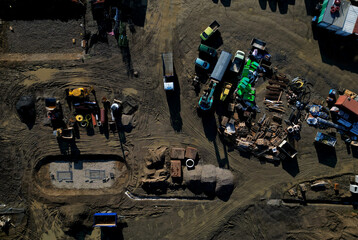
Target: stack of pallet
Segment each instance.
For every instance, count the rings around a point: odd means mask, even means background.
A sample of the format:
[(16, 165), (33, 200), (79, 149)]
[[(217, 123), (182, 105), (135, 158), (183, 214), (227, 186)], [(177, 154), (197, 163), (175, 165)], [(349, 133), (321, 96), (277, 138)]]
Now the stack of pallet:
[(285, 75), (277, 73), (278, 74), (274, 74), (270, 80), (268, 81), (269, 85), (265, 88), (267, 89), (266, 92), (265, 99), (267, 100), (276, 101), (280, 101), (283, 93), (287, 87), (287, 85), (289, 81), (287, 77)]

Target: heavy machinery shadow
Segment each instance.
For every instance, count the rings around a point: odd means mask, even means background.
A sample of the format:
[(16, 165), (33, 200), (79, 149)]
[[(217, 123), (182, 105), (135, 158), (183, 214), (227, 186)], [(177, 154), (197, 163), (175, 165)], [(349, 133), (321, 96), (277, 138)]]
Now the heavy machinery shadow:
[(333, 33), (325, 29), (312, 25), (312, 28), (314, 39), (318, 41), (319, 48), (321, 56), (322, 61), (330, 65), (334, 65), (338, 67), (343, 70), (347, 70), (358, 74), (358, 53), (357, 40), (352, 36), (343, 37)]
[(101, 240), (122, 240), (124, 239), (123, 232), (123, 228), (124, 228), (128, 227), (127, 223), (117, 223), (117, 227), (111, 228), (101, 228)]
[(288, 5), (295, 5), (295, 0), (285, 0), (281, 1), (277, 0), (259, 0), (259, 4), (262, 10), (267, 10), (267, 4), (272, 12), (276, 12), (278, 7), (280, 14), (287, 14), (288, 10)]
[(210, 36), (208, 40), (204, 41), (202, 39), (201, 43), (203, 44), (214, 48), (217, 49), (222, 45), (223, 45), (223, 40), (221, 36), (221, 34), (219, 30), (218, 30)]
[[(67, 21), (71, 19), (78, 19), (82, 18), (85, 14), (86, 10), (85, 4), (77, 3), (73, 1), (57, 1), (39, 0), (35, 1), (25, 0), (19, 0), (15, 1), (11, 0), (2, 0), (0, 3), (0, 18), (7, 21), (18, 20), (38, 20), (49, 19), (56, 20)], [(85, 3), (87, 1), (81, 1)]]
[(306, 11), (307, 15), (312, 16), (314, 16), (316, 13), (316, 7), (319, 2), (319, 0), (307, 0), (303, 1), (305, 2)]
[(351, 148), (352, 155), (354, 158), (358, 158), (358, 147), (352, 145)]
[(287, 1), (279, 1), (277, 2), (278, 6), (278, 7), (280, 14), (287, 14), (288, 10), (288, 8), (289, 2)]
[(130, 50), (129, 47), (120, 47), (122, 55), (123, 62), (125, 63), (127, 71), (127, 75), (133, 77), (134, 69), (133, 71), (133, 66), (131, 58)]
[(336, 152), (334, 147), (327, 146), (323, 144), (315, 142), (314, 143), (314, 144), (319, 162), (320, 163), (328, 166), (333, 168), (336, 166), (337, 160)]
[(215, 139), (213, 142), (213, 143), (218, 164), (220, 168), (225, 168), (225, 166), (228, 170), (230, 168), (226, 146), (222, 141), (224, 152), (224, 158), (221, 158), (219, 150)]
[(221, 4), (225, 7), (230, 7), (231, 5), (231, 0), (220, 0)]
[(34, 98), (30, 96), (22, 96), (18, 101), (15, 106), (17, 111), (17, 113), (21, 121), (22, 122), (26, 124), (29, 130), (31, 130), (33, 127), (35, 123), (36, 119), (36, 110)]
[(74, 139), (70, 140), (66, 140), (59, 138), (57, 138), (57, 140), (61, 154), (64, 155), (80, 155), (80, 150), (78, 148)]
[(118, 134), (118, 136), (120, 143), (123, 159), (126, 160), (125, 149), (124, 150), (124, 145), (126, 142), (125, 129), (122, 123), (122, 112), (121, 112), (116, 116), (115, 117), (115, 123)]
[(66, 232), (67, 234), (75, 239), (82, 240), (86, 239), (86, 236), (92, 234), (90, 233), (94, 230), (92, 229), (94, 228), (86, 226), (80, 223), (80, 220), (79, 223), (74, 224), (70, 226), (70, 230), (67, 232)]
[(180, 87), (178, 79), (176, 72), (172, 78), (174, 85), (174, 91), (169, 91), (171, 90), (166, 91), (166, 96), (170, 114), (170, 119), (171, 125), (176, 132), (180, 132), (182, 129), (182, 125), (183, 125), (181, 116), (180, 111), (181, 113), (180, 93)]
[(282, 161), (282, 168), (286, 171), (292, 176), (295, 177), (299, 172), (299, 168), (298, 164), (297, 157), (296, 157), (292, 159), (286, 159)]
[[(217, 126), (215, 116), (213, 111), (208, 111), (210, 112), (202, 112), (201, 116), (202, 118), (202, 122), (204, 130), (205, 135), (207, 139), (211, 142), (215, 141), (217, 133)], [(201, 111), (199, 108), (198, 111)]]
[(210, 68), (207, 70), (205, 70), (196, 66), (195, 65), (195, 70), (197, 74), (198, 74), (205, 72), (207, 76), (208, 75), (207, 73), (213, 70), (218, 59), (218, 57), (217, 56), (213, 57), (208, 55), (208, 54), (201, 52), (199, 52), (199, 58), (206, 61), (210, 64)]
[(148, 1), (147, 0), (143, 0), (141, 1), (121, 1), (123, 2), (121, 7), (122, 13), (122, 17), (127, 19), (123, 19), (121, 20), (126, 20), (131, 19), (133, 23), (134, 24), (138, 26), (143, 27), (145, 23), (146, 14)]

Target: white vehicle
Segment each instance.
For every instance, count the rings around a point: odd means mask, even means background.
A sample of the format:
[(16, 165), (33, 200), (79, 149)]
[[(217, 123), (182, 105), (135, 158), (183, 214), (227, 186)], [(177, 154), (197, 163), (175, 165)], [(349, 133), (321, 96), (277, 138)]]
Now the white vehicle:
[(241, 69), (245, 62), (245, 52), (238, 50), (235, 55), (234, 60), (233, 58), (232, 64), (230, 70), (236, 73), (239, 73)]
[(173, 55), (172, 53), (164, 53), (162, 54), (163, 70), (163, 76), (164, 90), (174, 90), (174, 83), (175, 82), (171, 81), (174, 77)]

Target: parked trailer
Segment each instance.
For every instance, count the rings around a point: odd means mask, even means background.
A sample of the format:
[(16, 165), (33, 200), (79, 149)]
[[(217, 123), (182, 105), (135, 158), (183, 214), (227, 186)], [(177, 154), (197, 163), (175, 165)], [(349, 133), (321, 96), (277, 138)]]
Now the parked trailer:
[(117, 225), (117, 213), (95, 213), (93, 217), (93, 227), (116, 227)]
[(173, 56), (174, 55), (170, 52), (171, 53), (164, 53), (162, 54), (163, 70), (163, 74), (164, 90), (174, 90), (174, 84), (173, 79), (174, 75)]
[(222, 51), (213, 71), (210, 78), (220, 82), (226, 71), (228, 66), (231, 61), (231, 59), (232, 55), (229, 53), (225, 51)]

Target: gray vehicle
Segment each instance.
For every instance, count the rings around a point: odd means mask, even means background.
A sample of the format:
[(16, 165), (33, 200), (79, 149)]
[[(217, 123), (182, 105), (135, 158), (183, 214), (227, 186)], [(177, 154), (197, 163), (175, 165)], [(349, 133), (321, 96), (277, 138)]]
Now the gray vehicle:
[(232, 55), (229, 53), (225, 51), (222, 51), (213, 71), (210, 78), (220, 82), (226, 71), (231, 60)]

